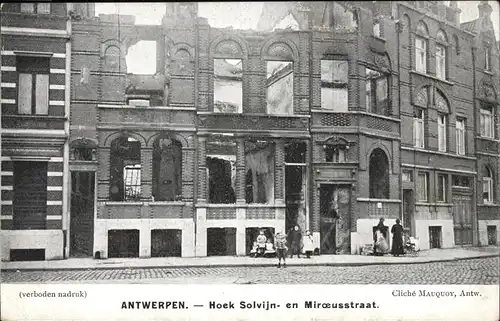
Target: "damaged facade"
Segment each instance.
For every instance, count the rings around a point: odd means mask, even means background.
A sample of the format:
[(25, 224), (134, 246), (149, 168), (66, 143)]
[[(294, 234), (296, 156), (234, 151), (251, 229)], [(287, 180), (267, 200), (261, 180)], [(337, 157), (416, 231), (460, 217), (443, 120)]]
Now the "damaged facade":
[[(373, 243), (373, 230), (381, 216), (389, 228), (398, 217), (411, 234), (420, 238), (422, 248), (493, 244), (500, 236), (498, 84), (499, 55), (490, 18), (491, 7), (482, 1), (478, 20), (460, 26), (457, 6), (434, 2), (399, 1), (395, 2), (297, 2), (264, 4), (257, 31), (211, 28), (205, 19), (198, 16), (196, 3), (167, 3), (164, 19), (159, 26), (136, 25), (131, 15), (93, 15), (93, 4), (73, 4), (67, 8), (71, 13), (71, 64), (66, 67), (66, 76), (71, 78), (71, 100), (64, 103), (70, 110), (65, 136), (61, 136), (61, 154), (50, 156), (66, 165), (63, 178), (68, 183), (61, 195), (61, 222), (57, 244), (48, 245), (69, 256), (136, 257), (230, 255), (247, 255), (259, 229), (265, 228), (271, 237), (277, 231), (287, 232), (295, 225), (311, 232), (323, 254), (358, 253), (364, 245)], [(155, 71), (128, 73), (127, 53), (145, 41), (154, 43)], [(2, 176), (2, 238), (13, 238), (7, 216), (22, 217), (23, 211), (4, 202), (9, 189)], [(2, 175), (17, 163), (8, 150), (5, 130), (2, 134)], [(2, 118), (7, 118), (4, 105), (7, 59), (2, 50)], [(32, 246), (9, 241), (6, 252)], [(27, 240), (39, 234), (31, 230), (22, 232)], [(7, 44), (11, 36), (5, 33), (2, 21), (2, 42)], [(6, 12), (5, 5), (1, 16), (20, 15)], [(18, 116), (15, 100), (12, 114)]]

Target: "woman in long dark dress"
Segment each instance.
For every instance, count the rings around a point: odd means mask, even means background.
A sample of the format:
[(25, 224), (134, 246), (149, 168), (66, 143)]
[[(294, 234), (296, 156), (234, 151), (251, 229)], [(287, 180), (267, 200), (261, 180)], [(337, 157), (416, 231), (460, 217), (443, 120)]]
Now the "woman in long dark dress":
[(404, 254), (403, 237), (404, 231), (399, 219), (396, 219), (396, 224), (393, 225), (391, 229), (391, 233), (393, 234), (392, 251), (392, 255), (397, 256), (402, 255)]
[(387, 253), (388, 247), (388, 243), (386, 239), (388, 227), (384, 225), (384, 218), (380, 218), (380, 220), (377, 226), (375, 227), (374, 232), (374, 248), (373, 255), (377, 256), (381, 256)]

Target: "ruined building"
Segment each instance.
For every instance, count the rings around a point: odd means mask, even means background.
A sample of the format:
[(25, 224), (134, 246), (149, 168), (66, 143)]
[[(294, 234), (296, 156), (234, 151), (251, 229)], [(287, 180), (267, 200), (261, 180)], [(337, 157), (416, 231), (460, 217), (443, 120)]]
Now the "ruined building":
[[(65, 256), (136, 257), (247, 255), (259, 229), (265, 228), (269, 237), (280, 230), (286, 232), (294, 226), (311, 231), (322, 254), (359, 253), (365, 245), (373, 243), (373, 231), (381, 216), (389, 228), (399, 217), (408, 233), (421, 238), (421, 248), (495, 244), (500, 236), (500, 157), (498, 116), (499, 53), (491, 20), (491, 6), (482, 0), (478, 19), (461, 25), (457, 4), (437, 1), (339, 2), (265, 2), (256, 31), (213, 28), (198, 14), (197, 3), (167, 3), (162, 25), (137, 25), (131, 15), (94, 15), (93, 4), (68, 4), (67, 38), (48, 37), (53, 41), (66, 41), (65, 79), (72, 79), (64, 88), (69, 95), (53, 122), (63, 125), (57, 153), (36, 160), (50, 166), (46, 178), (61, 177), (59, 226), (47, 223), (32, 229), (11, 222), (28, 222), (24, 205), (8, 199), (29, 192), (17, 167), (27, 163), (8, 146), (10, 131), (2, 132), (2, 239), (4, 259), (15, 259), (16, 251), (37, 249), (29, 242), (47, 229), (54, 237), (42, 245), (47, 259)], [(13, 41), (19, 31), (14, 19), (20, 15), (18, 5), (4, 4), (2, 24), (2, 127), (9, 125), (9, 118), (23, 120), (31, 131), (51, 122), (51, 113), (35, 121), (23, 115), (15, 89), (24, 76), (13, 65), (18, 47), (29, 45)], [(131, 72), (128, 56), (146, 44), (152, 45), (155, 69)], [(30, 154), (43, 146), (19, 134), (15, 138), (26, 143)], [(49, 58), (51, 66), (64, 56), (60, 53)], [(41, 14), (30, 14), (43, 22)], [(4, 57), (4, 49), (13, 53)]]

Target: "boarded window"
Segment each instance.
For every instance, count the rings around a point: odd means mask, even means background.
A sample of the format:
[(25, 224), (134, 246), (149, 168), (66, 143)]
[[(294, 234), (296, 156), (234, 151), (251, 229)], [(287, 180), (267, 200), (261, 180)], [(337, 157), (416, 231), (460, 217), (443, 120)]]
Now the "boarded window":
[(13, 206), (13, 229), (46, 229), (47, 204), (47, 162), (26, 162), (22, 161), (14, 163)]
[(321, 103), (322, 109), (331, 110), (338, 112), (348, 112), (348, 62), (344, 60), (321, 60)]
[(243, 76), (242, 59), (214, 59), (214, 112), (223, 113), (242, 113), (243, 82), (242, 79)]
[(293, 62), (289, 61), (267, 61), (267, 77), (266, 81), (267, 101), (267, 113), (270, 114), (293, 115), (293, 106), (294, 96), (293, 92), (294, 88), (293, 84), (294, 80), (293, 66)]
[(141, 166), (140, 143), (135, 139), (128, 137), (118, 137), (111, 144), (110, 171), (110, 199), (113, 201), (130, 201), (139, 200), (141, 195)]
[(18, 56), (16, 60), (18, 73), (18, 112), (21, 114), (39, 114), (44, 115), (48, 114), (49, 98), (49, 66), (50, 62), (49, 58), (41, 57), (28, 57)]
[(166, 137), (160, 137), (155, 143), (153, 148), (153, 196), (155, 201), (169, 201), (182, 200), (182, 146), (180, 142)]

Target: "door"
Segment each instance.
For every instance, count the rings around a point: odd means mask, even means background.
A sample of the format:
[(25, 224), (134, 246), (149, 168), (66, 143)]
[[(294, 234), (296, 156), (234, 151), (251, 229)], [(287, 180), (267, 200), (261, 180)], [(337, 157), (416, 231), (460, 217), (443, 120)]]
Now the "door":
[(412, 229), (413, 211), (413, 191), (411, 190), (403, 190), (403, 226), (404, 230), (409, 232), (412, 236), (414, 233)]
[(93, 256), (94, 221), (94, 210), (95, 172), (73, 171), (71, 174), (71, 183), (72, 187), (71, 192), (70, 232), (70, 256), (77, 257)]
[(321, 254), (336, 254), (336, 230), (337, 210), (334, 205), (334, 194), (335, 186), (330, 184), (322, 184), (320, 188), (320, 248)]
[(468, 245), (472, 245), (473, 241), (472, 211), (472, 199), (471, 195), (467, 195), (453, 194), (453, 206), (452, 211), (454, 227), (454, 233), (455, 245), (460, 246)]

